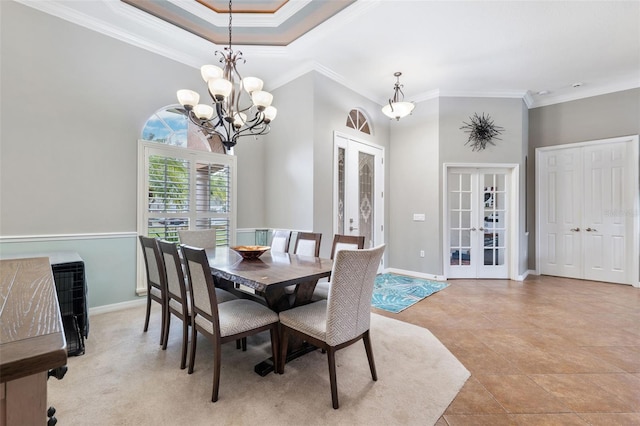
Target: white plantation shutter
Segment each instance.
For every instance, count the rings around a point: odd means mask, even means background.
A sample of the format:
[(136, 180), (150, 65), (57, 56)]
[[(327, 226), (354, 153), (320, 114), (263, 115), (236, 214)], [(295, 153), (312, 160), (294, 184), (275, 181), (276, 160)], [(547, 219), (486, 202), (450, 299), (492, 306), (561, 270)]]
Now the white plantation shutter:
[[(169, 241), (178, 242), (178, 230), (217, 228), (217, 245), (231, 245), (235, 243), (236, 203), (236, 157), (227, 155), (193, 150), (150, 142), (141, 141), (139, 154), (138, 209), (138, 234), (156, 237)], [(146, 290), (144, 283), (144, 264), (139, 250), (138, 277), (137, 291), (140, 293)]]

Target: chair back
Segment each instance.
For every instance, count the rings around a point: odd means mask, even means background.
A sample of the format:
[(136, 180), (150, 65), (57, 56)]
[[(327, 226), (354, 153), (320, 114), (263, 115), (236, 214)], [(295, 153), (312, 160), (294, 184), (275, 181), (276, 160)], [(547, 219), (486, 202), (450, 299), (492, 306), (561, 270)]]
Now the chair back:
[(181, 249), (185, 260), (187, 276), (191, 286), (190, 296), (191, 300), (192, 314), (194, 317), (194, 321), (197, 321), (197, 316), (201, 316), (212, 323), (215, 336), (219, 336), (220, 332), (218, 314), (217, 301), (214, 282), (205, 249), (193, 247), (185, 245), (181, 245)]
[(318, 233), (298, 232), (297, 237), (295, 244), (294, 250), (294, 254), (313, 257), (319, 257), (320, 250), (320, 246), (322, 234)]
[(331, 255), (330, 259), (334, 259), (336, 252), (343, 249), (353, 250), (358, 249), (364, 249), (365, 236), (355, 236), (349, 235), (335, 234), (333, 241)]
[(270, 251), (277, 253), (288, 253), (291, 234), (291, 231), (279, 230), (274, 230), (271, 242)]
[(208, 249), (216, 247), (217, 232), (217, 228), (210, 228), (212, 229), (192, 230), (178, 230), (178, 232), (180, 243), (194, 247)]
[(186, 307), (187, 302), (187, 298), (185, 276), (183, 270), (178, 247), (175, 243), (160, 240), (158, 244), (165, 266), (167, 287), (167, 291), (169, 299), (174, 299), (181, 303)]
[(331, 284), (327, 304), (326, 342), (332, 347), (348, 341), (360, 335), (369, 329), (370, 325), (371, 300), (376, 275), (385, 248), (384, 244), (371, 249), (343, 250), (337, 251), (333, 266)]
[(139, 238), (141, 245), (145, 264), (147, 279), (147, 288), (150, 293), (154, 288), (161, 293), (164, 294), (166, 287), (166, 280), (165, 267), (160, 252), (157, 239), (140, 235)]

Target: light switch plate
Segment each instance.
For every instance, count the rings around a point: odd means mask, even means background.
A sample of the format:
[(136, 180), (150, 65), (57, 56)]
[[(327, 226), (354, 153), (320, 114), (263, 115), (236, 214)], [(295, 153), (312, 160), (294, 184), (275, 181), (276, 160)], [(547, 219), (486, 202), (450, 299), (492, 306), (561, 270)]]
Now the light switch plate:
[(413, 221), (425, 221), (425, 214), (413, 214)]

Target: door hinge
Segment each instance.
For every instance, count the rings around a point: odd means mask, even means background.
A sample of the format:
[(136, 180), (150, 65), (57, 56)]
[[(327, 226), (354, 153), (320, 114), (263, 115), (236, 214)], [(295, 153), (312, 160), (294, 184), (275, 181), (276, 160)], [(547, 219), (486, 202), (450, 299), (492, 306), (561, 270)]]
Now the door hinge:
[(384, 225), (381, 225), (381, 231), (384, 231)]

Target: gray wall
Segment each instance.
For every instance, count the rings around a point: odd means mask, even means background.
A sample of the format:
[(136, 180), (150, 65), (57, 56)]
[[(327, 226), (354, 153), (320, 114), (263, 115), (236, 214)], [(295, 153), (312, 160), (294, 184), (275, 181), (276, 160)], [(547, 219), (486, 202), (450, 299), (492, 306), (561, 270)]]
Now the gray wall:
[[(392, 149), (390, 154), (391, 172), (391, 190), (390, 257), (389, 267), (424, 273), (428, 275), (443, 275), (442, 231), (443, 221), (442, 215), (443, 209), (442, 176), (445, 163), (504, 163), (520, 165), (520, 183), (524, 178), (524, 154), (526, 150), (526, 107), (521, 99), (443, 97), (419, 103), (411, 116), (403, 119), (391, 128)], [(484, 151), (474, 152), (469, 146), (465, 146), (469, 135), (459, 128), (475, 113), (482, 114), (483, 112), (491, 116), (495, 123), (505, 129), (495, 146), (489, 145)], [(524, 241), (524, 196), (520, 201), (520, 219), (515, 228), (520, 238)], [(524, 273), (526, 263), (520, 252), (517, 268), (519, 274)], [(413, 222), (413, 213), (426, 213), (426, 222)], [(420, 250), (425, 250), (425, 258), (419, 258)], [(525, 187), (521, 184), (521, 195)], [(526, 241), (520, 248), (526, 247)]]
[(530, 234), (529, 243), (529, 260), (528, 267), (532, 270), (536, 269), (535, 249), (535, 152), (536, 148), (640, 134), (640, 89), (633, 89), (533, 109), (529, 110), (529, 142), (527, 180), (528, 185), (527, 198), (527, 221)]
[[(387, 192), (389, 203), (389, 266), (400, 269), (438, 275), (442, 274), (442, 238), (440, 224), (441, 177), (439, 131), (439, 99), (433, 99), (418, 104), (411, 115), (400, 120), (390, 122), (392, 146), (387, 159), (390, 166), (390, 184)], [(413, 222), (413, 213), (424, 213), (426, 217), (424, 222)], [(419, 254), (421, 250), (425, 250), (425, 257), (421, 258)]]

